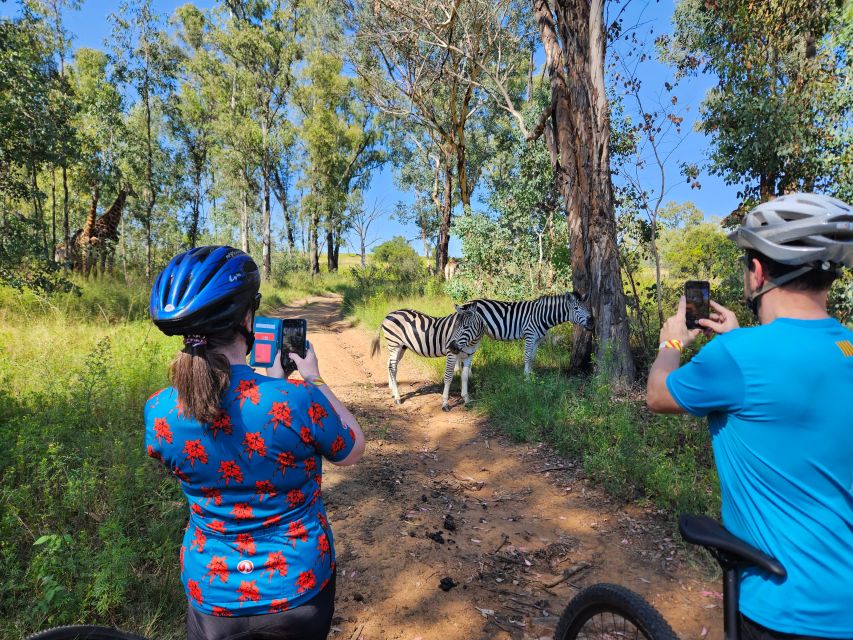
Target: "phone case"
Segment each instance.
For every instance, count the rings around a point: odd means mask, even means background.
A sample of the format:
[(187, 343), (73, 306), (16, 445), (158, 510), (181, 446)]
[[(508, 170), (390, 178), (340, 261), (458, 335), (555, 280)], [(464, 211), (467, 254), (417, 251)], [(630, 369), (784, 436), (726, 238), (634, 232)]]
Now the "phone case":
[(272, 318), (260, 316), (255, 316), (254, 329), (255, 340), (250, 355), (249, 364), (254, 367), (268, 368), (273, 365), (275, 355), (281, 347), (283, 321), (279, 318)]

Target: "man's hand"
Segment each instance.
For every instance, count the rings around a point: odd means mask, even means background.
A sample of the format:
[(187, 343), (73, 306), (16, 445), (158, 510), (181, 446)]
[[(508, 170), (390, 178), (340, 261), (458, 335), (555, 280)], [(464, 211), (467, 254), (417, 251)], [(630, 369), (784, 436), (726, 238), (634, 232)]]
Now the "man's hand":
[(736, 315), (730, 310), (712, 300), (711, 299), (710, 304), (714, 310), (710, 314), (710, 318), (706, 319), (698, 319), (696, 323), (701, 326), (717, 334), (722, 334), (740, 327)]
[(676, 314), (667, 319), (661, 329), (660, 334), (660, 344), (672, 340), (679, 340), (685, 348), (693, 342), (698, 335), (702, 333), (702, 329), (695, 329), (691, 330), (687, 329), (686, 320), (686, 299), (684, 295), (680, 297), (677, 309)]

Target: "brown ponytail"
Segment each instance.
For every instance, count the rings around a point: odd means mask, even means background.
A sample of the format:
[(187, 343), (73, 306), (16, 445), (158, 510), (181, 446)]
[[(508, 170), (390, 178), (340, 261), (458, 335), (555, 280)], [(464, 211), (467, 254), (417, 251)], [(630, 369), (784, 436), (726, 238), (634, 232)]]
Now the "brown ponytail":
[(213, 348), (225, 346), (234, 341), (237, 332), (233, 331), (226, 333), (194, 340), (185, 339), (185, 348), (176, 355), (170, 366), (170, 381), (177, 391), (183, 414), (204, 423), (211, 423), (218, 417), (223, 396), (230, 384), (231, 371), (228, 359), (223, 355), (212, 350)]

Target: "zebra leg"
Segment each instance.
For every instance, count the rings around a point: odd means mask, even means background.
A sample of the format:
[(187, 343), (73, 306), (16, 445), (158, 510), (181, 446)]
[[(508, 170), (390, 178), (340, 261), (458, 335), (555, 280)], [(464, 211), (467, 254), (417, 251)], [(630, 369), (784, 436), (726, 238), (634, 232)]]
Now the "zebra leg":
[(442, 410), (446, 411), (450, 411), (449, 400), (449, 391), (456, 367), (457, 361), (457, 356), (450, 354), (446, 355), (446, 364), (444, 378), (444, 388), (442, 396)]
[(461, 391), (464, 404), (467, 406), (470, 401), (470, 398), (468, 392), (468, 383), (471, 367), (472, 356), (467, 356), (462, 362), (461, 383), (462, 391)]
[(537, 350), (540, 343), (544, 337), (544, 335), (529, 334), (525, 336), (525, 351), (524, 374), (527, 379), (532, 372), (532, 368)]
[(406, 347), (401, 345), (394, 347), (389, 346), (389, 363), (388, 367), (389, 375), (389, 387), (396, 404), (402, 404), (396, 380), (397, 365), (405, 353)]

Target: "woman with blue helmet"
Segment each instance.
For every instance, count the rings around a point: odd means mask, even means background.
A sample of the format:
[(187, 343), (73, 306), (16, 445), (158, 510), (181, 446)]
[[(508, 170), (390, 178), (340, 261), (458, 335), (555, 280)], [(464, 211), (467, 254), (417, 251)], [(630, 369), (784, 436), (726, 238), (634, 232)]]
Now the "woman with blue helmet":
[(229, 246), (196, 247), (173, 258), (156, 280), (151, 293), (150, 312), (155, 325), (167, 335), (183, 335), (184, 346), (170, 366), (171, 386), (152, 395), (145, 407), (147, 454), (163, 463), (180, 481), (189, 504), (189, 521), (180, 552), (181, 576), (188, 599), (188, 640), (231, 638), (326, 638), (334, 609), (335, 577), (334, 545), (321, 494), (323, 458), (339, 466), (356, 463), (364, 451), (364, 437), (356, 420), (332, 393), (319, 375), (316, 355), (310, 345), (304, 359), (289, 353), (304, 380), (286, 380), (278, 356), (275, 365), (262, 376), (246, 365), (246, 355), (252, 347), (254, 314), (260, 302), (258, 267), (250, 256)]

